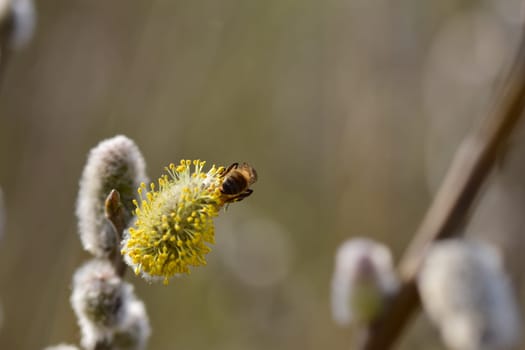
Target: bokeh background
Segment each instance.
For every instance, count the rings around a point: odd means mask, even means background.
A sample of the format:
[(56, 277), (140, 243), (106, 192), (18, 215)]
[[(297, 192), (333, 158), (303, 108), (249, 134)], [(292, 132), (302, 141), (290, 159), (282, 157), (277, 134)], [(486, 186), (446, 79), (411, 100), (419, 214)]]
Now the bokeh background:
[[(330, 315), (329, 293), (334, 251), (345, 238), (364, 235), (386, 242), (397, 260), (417, 227), (460, 140), (486, 113), (511, 61), (520, 36), (523, 8), (518, 0), (446, 0), (430, 2), (414, 0), (263, 0), (111, 0), (38, 0), (38, 25), (31, 44), (13, 56), (0, 87), (0, 185), (3, 189), (7, 214), (6, 232), (0, 239), (0, 298), (4, 319), (0, 334), (0, 349), (38, 349), (61, 342), (78, 343), (79, 333), (69, 302), (71, 275), (90, 256), (81, 249), (74, 213), (79, 178), (89, 150), (103, 139), (122, 133), (135, 140), (147, 160), (149, 177), (156, 179), (168, 163), (184, 158), (198, 158), (222, 165), (245, 160), (256, 168), (260, 176), (252, 197), (232, 206), (217, 219), (217, 243), (208, 257), (208, 265), (168, 285), (149, 285), (129, 272), (127, 277), (146, 304), (153, 329), (149, 349), (227, 350), (351, 348), (352, 332), (335, 326)], [(469, 232), (483, 235), (507, 248), (510, 271), (519, 271), (525, 265), (519, 255), (525, 203), (522, 137), (514, 136), (504, 160), (484, 192)], [(417, 317), (404, 334), (399, 349), (442, 349), (437, 333), (423, 317)]]

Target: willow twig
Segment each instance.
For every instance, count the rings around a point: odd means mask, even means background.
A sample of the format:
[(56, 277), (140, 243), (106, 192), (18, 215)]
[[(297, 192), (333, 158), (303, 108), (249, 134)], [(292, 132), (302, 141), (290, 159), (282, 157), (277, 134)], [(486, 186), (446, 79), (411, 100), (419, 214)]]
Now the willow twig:
[(525, 39), (524, 37), (513, 66), (493, 109), (479, 128), (475, 130), (463, 142), (458, 150), (443, 182), (399, 265), (399, 270), (402, 284), (398, 293), (393, 299), (388, 312), (370, 328), (362, 350), (386, 350), (392, 347), (412, 315), (421, 306), (415, 280), (425, 256), (425, 251), (433, 241), (460, 235), (479, 191), (492, 168), (500, 151), (523, 113), (525, 105)]

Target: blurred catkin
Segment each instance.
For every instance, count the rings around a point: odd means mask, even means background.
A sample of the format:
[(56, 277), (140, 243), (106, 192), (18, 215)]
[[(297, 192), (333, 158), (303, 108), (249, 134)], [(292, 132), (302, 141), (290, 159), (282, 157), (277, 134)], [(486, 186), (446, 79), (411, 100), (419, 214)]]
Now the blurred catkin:
[(398, 289), (398, 281), (393, 268), (390, 250), (385, 246), (366, 238), (354, 238), (346, 241), (339, 247), (335, 260), (335, 267), (332, 280), (332, 314), (335, 321), (339, 324), (344, 326), (352, 324), (362, 326), (374, 321), (385, 309), (389, 296)]
[(418, 280), (418, 284), (424, 309), (440, 330), (444, 343), (452, 350), (504, 350), (517, 349), (520, 339), (521, 320), (513, 289), (502, 265), (501, 257), (493, 247), (480, 241), (461, 239), (451, 239), (436, 243), (430, 248)]

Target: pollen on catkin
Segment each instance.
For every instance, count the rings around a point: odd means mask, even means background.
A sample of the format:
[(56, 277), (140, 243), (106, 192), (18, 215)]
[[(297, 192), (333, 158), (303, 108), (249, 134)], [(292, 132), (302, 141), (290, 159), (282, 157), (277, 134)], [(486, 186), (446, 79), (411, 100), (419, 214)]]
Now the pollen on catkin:
[(140, 202), (135, 202), (136, 207), (135, 212), (136, 221), (125, 234), (121, 251), (127, 263), (133, 268), (136, 273), (149, 280), (163, 280), (166, 285), (171, 277), (177, 274), (190, 273), (189, 266), (201, 266), (206, 264), (205, 256), (211, 250), (205, 243), (214, 243), (214, 227), (213, 218), (217, 216), (224, 203), (221, 199), (220, 186), (223, 167), (218, 168), (214, 166), (207, 172), (203, 172), (205, 162), (197, 160), (182, 160), (179, 165), (172, 164), (166, 168), (167, 173), (158, 180), (158, 188), (152, 183), (148, 192), (145, 183), (139, 188)]
[(90, 151), (80, 182), (76, 213), (79, 222), (78, 229), (84, 249), (88, 251), (97, 257), (107, 257), (113, 250), (118, 249), (118, 244), (112, 224), (106, 218), (104, 212), (106, 198), (112, 189), (116, 189), (119, 193), (124, 208), (125, 220), (128, 225), (132, 218), (132, 212), (134, 208), (133, 201), (137, 198), (136, 189), (142, 182), (147, 181), (145, 170), (145, 162), (140, 151), (134, 142), (125, 136), (119, 135), (101, 142)]

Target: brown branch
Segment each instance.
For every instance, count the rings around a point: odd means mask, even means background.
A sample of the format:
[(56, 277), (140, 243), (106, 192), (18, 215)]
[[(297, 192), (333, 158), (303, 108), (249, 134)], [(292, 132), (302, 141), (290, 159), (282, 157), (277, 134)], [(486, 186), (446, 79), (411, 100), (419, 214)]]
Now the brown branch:
[(125, 215), (124, 208), (120, 200), (120, 195), (117, 190), (113, 189), (105, 200), (105, 216), (112, 224), (114, 229), (116, 242), (115, 247), (111, 253), (109, 258), (115, 268), (116, 271), (119, 276), (123, 277), (126, 270), (126, 265), (123, 260), (120, 250), (120, 243), (122, 239), (123, 233), (126, 227), (125, 220)]
[(390, 308), (376, 324), (369, 330), (367, 338), (362, 346), (362, 350), (386, 350), (392, 347), (412, 315), (421, 306), (416, 285), (417, 274), (423, 261), (426, 249), (433, 241), (460, 235), (478, 193), (494, 164), (498, 155), (522, 114), (525, 106), (525, 37), (522, 42), (514, 64), (496, 104), (479, 129), (475, 130), (461, 145), (456, 154), (444, 181), (400, 263), (399, 268), (402, 283), (399, 293), (393, 298)]

